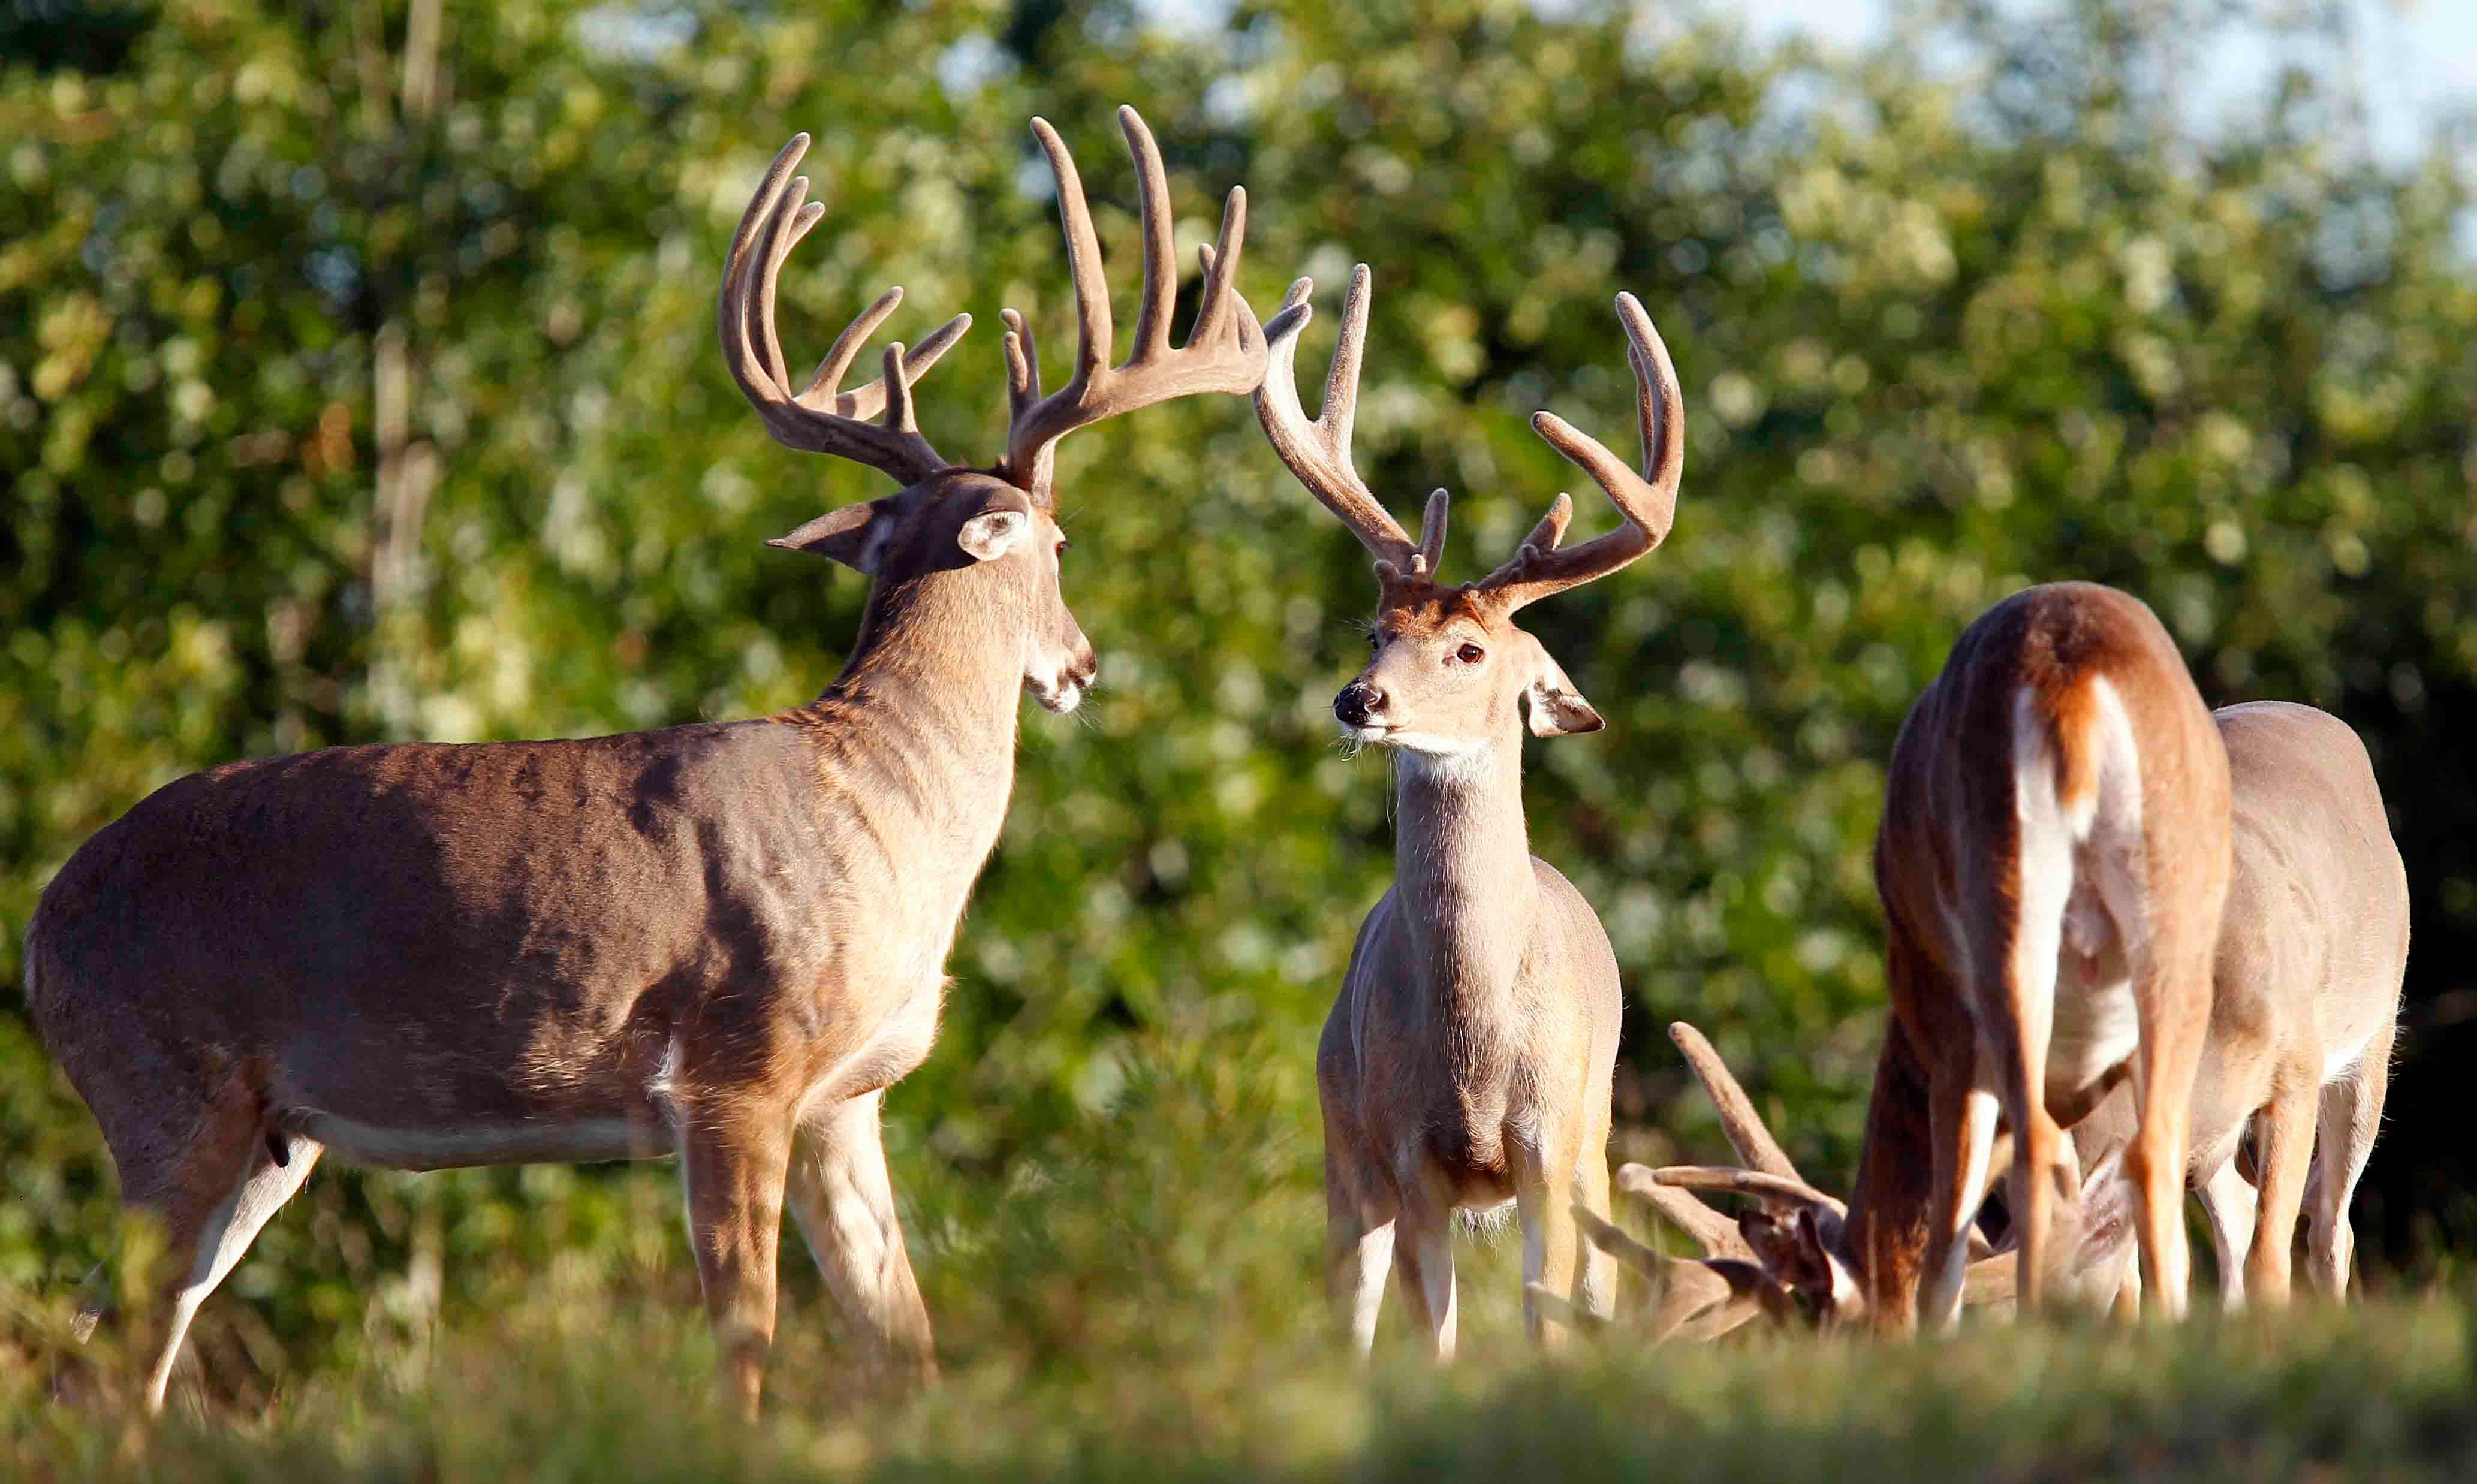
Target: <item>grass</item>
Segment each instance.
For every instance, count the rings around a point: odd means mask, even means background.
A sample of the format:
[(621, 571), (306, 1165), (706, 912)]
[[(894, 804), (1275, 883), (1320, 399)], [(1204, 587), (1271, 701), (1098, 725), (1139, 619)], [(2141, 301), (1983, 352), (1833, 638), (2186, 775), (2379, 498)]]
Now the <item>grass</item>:
[(943, 1387), (911, 1398), (874, 1397), (847, 1362), (817, 1281), (793, 1248), (763, 1419), (750, 1427), (718, 1403), (667, 1171), (644, 1169), (638, 1211), (581, 1246), (518, 1258), (502, 1239), (448, 1244), (439, 1317), (409, 1317), (386, 1282), (347, 1290), (367, 1311), (279, 1339), (263, 1318), (298, 1276), (270, 1255), (207, 1307), (194, 1369), (161, 1425), (136, 1423), (114, 1397), (123, 1369), (109, 1334), (75, 1342), (72, 1293), (0, 1292), (0, 1480), (553, 1481), (1054, 1478), (1438, 1480), (1622, 1475), (1696, 1480), (2477, 1477), (2477, 1291), (2458, 1282), (2358, 1304), (2123, 1329), (2097, 1323), (1975, 1326), (1955, 1339), (1885, 1346), (1861, 1337), (1756, 1332), (1716, 1348), (1645, 1349), (1622, 1322), (1647, 1296), (1630, 1279), (1612, 1333), (1553, 1357), (1534, 1353), (1519, 1336), (1517, 1241), (1461, 1243), (1464, 1360), (1441, 1372), (1411, 1357), (1394, 1315), (1370, 1371), (1334, 1354), (1315, 1290), (1322, 1207), (1302, 1089), (1233, 1068), (1290, 1064), (1216, 1046), (1137, 1062), (1112, 1111), (996, 1182), (913, 1150), (897, 1156), (907, 1222), (948, 1373)]
[(2407, 1479), (2477, 1475), (2477, 1388), (2468, 1300), (2443, 1295), (2122, 1330), (2098, 1324), (1984, 1327), (1952, 1340), (1891, 1347), (1861, 1338), (1781, 1334), (1715, 1348), (1647, 1350), (1619, 1333), (1555, 1357), (1532, 1354), (1506, 1323), (1473, 1335), (1464, 1362), (1441, 1372), (1396, 1353), (1362, 1373), (1306, 1335), (1265, 1340), (1238, 1325), (1206, 1326), (1209, 1343), (1091, 1353), (1035, 1367), (996, 1356), (954, 1370), (941, 1389), (903, 1401), (870, 1397), (804, 1312), (792, 1320), (771, 1371), (766, 1417), (751, 1428), (716, 1403), (706, 1339), (688, 1313), (667, 1306), (538, 1301), (438, 1339), (417, 1367), (367, 1366), (299, 1378), (255, 1415), (201, 1417), (188, 1405), (150, 1429), (113, 1407), (48, 1400), (45, 1391), (75, 1361), (24, 1345), (0, 1379), (0, 1447), (25, 1479), (553, 1480), (771, 1480), (858, 1474), (893, 1478), (1478, 1478), (1638, 1474), (1676, 1480), (2355, 1476)]
[[(88, 1359), (34, 1342), (0, 1375), (0, 1454), (22, 1479), (285, 1479), (348, 1481), (797, 1479), (865, 1474), (892, 1479), (1437, 1479), (1636, 1474), (1670, 1479), (2261, 1479), (2271, 1475), (2465, 1480), (2477, 1472), (2477, 1304), (2440, 1290), (2427, 1297), (2164, 1325), (1987, 1325), (1956, 1338), (1894, 1347), (1863, 1338), (1779, 1332), (1726, 1346), (1648, 1350), (1618, 1332), (1554, 1356), (1530, 1352), (1505, 1311), (1470, 1334), (1462, 1363), (1438, 1371), (1397, 1349), (1360, 1371), (1296, 1327), (1271, 1336), (1192, 1312), (1162, 1315), (1164, 1344), (1100, 1347), (1040, 1363), (1002, 1354), (961, 1365), (937, 1391), (907, 1399), (875, 1398), (839, 1361), (812, 1310), (787, 1317), (762, 1422), (747, 1428), (716, 1401), (705, 1334), (680, 1305), (544, 1298), (437, 1339), (413, 1365), (363, 1365), (298, 1378), (251, 1415), (199, 1415), (193, 1399), (151, 1430), (114, 1407), (47, 1396)], [(58, 1312), (16, 1318), (20, 1336), (68, 1321)]]

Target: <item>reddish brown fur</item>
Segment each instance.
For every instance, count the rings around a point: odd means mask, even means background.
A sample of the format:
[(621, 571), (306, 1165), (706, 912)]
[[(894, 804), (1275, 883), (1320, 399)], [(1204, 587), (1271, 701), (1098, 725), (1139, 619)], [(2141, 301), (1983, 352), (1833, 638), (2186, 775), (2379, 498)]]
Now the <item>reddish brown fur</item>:
[[(1991, 1053), (2007, 1117), (2015, 1126), (2015, 1206), (2036, 1234), (2051, 1199), (2070, 1199), (2074, 1184), (2043, 1174), (2063, 1155), (2058, 1125), (2073, 1122), (2107, 1090), (2105, 1083), (2069, 1091), (2078, 1105), (2049, 1107), (2042, 1043), (2018, 1061), (2010, 963), (2020, 902), (2020, 829), (2014, 787), (2014, 705), (2026, 690), (2058, 771), (2059, 801), (2091, 802), (2105, 757), (2098, 750), (2093, 681), (2104, 677), (2123, 704), (2139, 763), (2141, 897), (2147, 916), (2149, 957), (2135, 966), (2143, 1058), (2157, 1071), (2126, 1167), (2147, 1203), (2141, 1232), (2145, 1267), (2181, 1308), (2186, 1260), (2179, 1205), (2191, 1077), (2210, 1006), (2209, 962), (2228, 880), (2228, 774), (2225, 749), (2173, 645), (2149, 610), (2131, 597), (2091, 583), (2061, 583), (2016, 593), (1970, 626), (1906, 722), (1892, 756), (1875, 861), (1888, 929), (1888, 979), (1901, 1038), (1887, 1045), (1885, 1072), (1899, 1078), (1924, 1073), (1934, 1200), (1960, 1200), (1959, 1108), (1968, 1087), (1988, 1085)], [(1883, 1325), (1913, 1323), (1922, 1267), (1941, 1264), (1946, 1236), (1933, 1213), (1922, 1215), (1911, 1100), (1876, 1098), (1852, 1216), (1881, 1261), (1867, 1262), (1869, 1310)], [(2042, 1280), (2036, 1235), (2024, 1268), (2024, 1297), (2036, 1302)]]

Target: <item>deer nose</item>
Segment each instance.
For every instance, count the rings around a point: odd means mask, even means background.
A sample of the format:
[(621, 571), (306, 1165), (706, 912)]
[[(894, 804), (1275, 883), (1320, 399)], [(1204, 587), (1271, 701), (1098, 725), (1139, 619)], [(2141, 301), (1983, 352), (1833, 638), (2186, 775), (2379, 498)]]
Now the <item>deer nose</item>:
[(1386, 705), (1386, 695), (1380, 690), (1363, 680), (1345, 687), (1339, 695), (1334, 705), (1335, 713), (1340, 722), (1353, 728), (1366, 725), (1371, 718), (1383, 712)]

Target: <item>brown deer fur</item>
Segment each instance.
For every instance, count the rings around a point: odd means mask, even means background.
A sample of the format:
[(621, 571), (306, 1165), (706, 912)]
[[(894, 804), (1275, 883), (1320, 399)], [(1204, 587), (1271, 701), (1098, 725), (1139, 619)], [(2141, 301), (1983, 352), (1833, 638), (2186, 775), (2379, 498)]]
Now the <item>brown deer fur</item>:
[(1616, 570), (1652, 549), (1668, 532), (1683, 460), (1681, 398), (1664, 347), (1631, 295), (1618, 300), (1635, 374), (1645, 468), (1639, 476), (1598, 444), (1543, 412), (1534, 422), (1546, 438), (1602, 483), (1626, 523), (1572, 549), (1559, 546), (1572, 505), (1562, 493), (1513, 560), (1475, 583), (1446, 587), (1432, 577), (1442, 553), (1447, 496), (1437, 490), (1414, 545), (1358, 479), (1348, 450), (1368, 301), (1366, 267), (1356, 270), (1321, 414), (1311, 424), (1298, 404), (1291, 363), (1310, 284), (1302, 279), (1267, 331), (1271, 362), (1257, 403), (1270, 440), (1293, 472), (1378, 557), (1379, 597), (1369, 663), (1335, 702), (1345, 735), (1394, 750), (1397, 881), (1363, 922), (1340, 993), (1319, 1041), (1316, 1074), (1325, 1127), (1329, 1284), (1340, 1320), (1362, 1355), (1370, 1347), (1389, 1265), (1438, 1357), (1452, 1354), (1457, 1324), (1450, 1229), (1454, 1212), (1517, 1204), (1523, 1234), (1527, 1328), (1543, 1341), (1559, 1337), (1568, 1303), (1604, 1316), (1614, 1297), (1614, 1266), (1577, 1232), (1574, 1207), (1606, 1216), (1612, 1084), (1622, 1001), (1615, 960), (1594, 912), (1564, 877), (1529, 853), (1520, 784), (1523, 710), (1540, 737), (1598, 730), (1603, 724), (1538, 641), (1511, 622), (1521, 606)]
[(969, 322), (958, 317), (912, 354), (890, 346), (882, 381), (844, 393), (841, 377), (900, 291), (862, 314), (803, 390), (795, 390), (774, 329), (773, 286), (785, 257), (819, 216), (791, 174), (807, 136), (778, 156), (735, 235), (717, 312), (727, 366), (779, 442), (868, 463), (907, 487), (814, 520), (775, 544), (830, 556), (874, 578), (856, 644), (841, 676), (813, 704), (766, 718), (571, 741), (354, 747), (224, 766), (167, 784), (92, 838), (47, 886), (27, 937), (27, 993), (39, 1031), (104, 1129), (130, 1206), (163, 1223), (173, 1261), (145, 1394), (158, 1408), (190, 1317), (321, 1154), (397, 1168), (681, 1154), (691, 1239), (728, 1384), (753, 1408), (774, 1323), (777, 1237), (787, 1199), (828, 1281), (874, 1354), (910, 1375), (934, 1375), (929, 1327), (898, 1226), (878, 1127), (883, 1091), (924, 1059), (937, 1030), (946, 957), (970, 886), (996, 840), (1012, 786), (1019, 688), (1067, 711), (1093, 677), (1094, 655), (1061, 595), (1051, 450), (1066, 431), (1178, 394), (1253, 391), (1264, 371), (1261, 329), (1229, 285), (1243, 233), (1243, 198), (1235, 190), (1188, 345), (1168, 349), (1167, 184), (1149, 133), (1122, 111), (1143, 192), (1145, 308), (1130, 360), (1111, 368), (1108, 289), (1073, 163), (1047, 124), (1034, 124), (1057, 172), (1083, 332), (1074, 380), (1047, 400), (1019, 317), (1008, 341), (1015, 428), (996, 471), (954, 468), (916, 431), (911, 387)]

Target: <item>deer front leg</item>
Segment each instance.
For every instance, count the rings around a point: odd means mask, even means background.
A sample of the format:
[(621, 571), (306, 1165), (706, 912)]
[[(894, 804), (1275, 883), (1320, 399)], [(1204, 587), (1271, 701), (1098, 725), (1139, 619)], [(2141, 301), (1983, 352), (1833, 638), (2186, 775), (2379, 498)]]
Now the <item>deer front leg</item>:
[(1572, 1212), (1579, 1136), (1556, 1137), (1553, 1130), (1549, 1148), (1534, 1150), (1508, 1140), (1515, 1180), (1518, 1216), (1523, 1237), (1524, 1314), (1526, 1330), (1534, 1342), (1555, 1348), (1565, 1339), (1565, 1324), (1549, 1321), (1533, 1291), (1533, 1284), (1571, 1306), (1579, 1233)]
[(1430, 1339), (1432, 1355), (1439, 1362), (1452, 1360), (1456, 1346), (1457, 1320), (1454, 1259), (1451, 1245), (1452, 1206), (1434, 1193), (1419, 1189), (1415, 1195), (1406, 1191), (1396, 1223), (1393, 1261), (1407, 1303)]
[(790, 1143), (789, 1119), (769, 1106), (723, 1105), (684, 1114), (681, 1146), (690, 1238), (724, 1383), (749, 1416), (756, 1415), (775, 1321), (777, 1250)]
[(2292, 1244), (2305, 1183), (2312, 1163), (2319, 1098), (2320, 1052), (2315, 1048), (2308, 1055), (2292, 1058), (2276, 1072), (2270, 1102), (2255, 1118), (2260, 1186), (2258, 1213), (2244, 1265), (2244, 1288), (2255, 1300), (2274, 1306), (2287, 1303), (2290, 1291)]
[[(1583, 1233), (1577, 1221), (1574, 1246), (1578, 1272), (1574, 1308), (1595, 1321), (1606, 1321), (1614, 1313), (1618, 1263), (1614, 1253), (1603, 1249)], [(1611, 1221), (1611, 1179), (1606, 1152), (1608, 1129), (1605, 1115), (1584, 1141), (1575, 1178), (1574, 1200), (1604, 1224)]]
[(1378, 1173), (1368, 1169), (1357, 1141), (1329, 1115), (1326, 1124), (1325, 1179), (1328, 1201), (1327, 1287), (1339, 1324), (1360, 1360), (1371, 1353), (1387, 1279), (1394, 1256), (1396, 1206), (1388, 1196), (1380, 1198), (1369, 1190)]
[(884, 1155), (881, 1125), (883, 1090), (812, 1111), (800, 1125), (788, 1172), (787, 1198), (812, 1254), (838, 1301), (861, 1336), (871, 1371), (901, 1383), (929, 1384), (937, 1380), (932, 1333), (901, 1230)]

